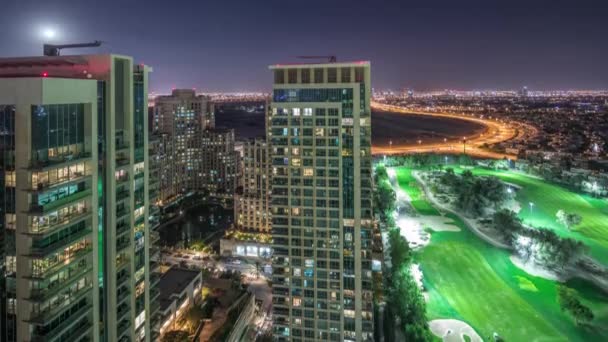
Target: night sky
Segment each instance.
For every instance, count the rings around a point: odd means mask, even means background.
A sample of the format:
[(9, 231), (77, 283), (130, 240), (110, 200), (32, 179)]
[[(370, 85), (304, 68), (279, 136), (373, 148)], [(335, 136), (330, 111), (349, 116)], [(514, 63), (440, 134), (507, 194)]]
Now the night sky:
[[(336, 54), (339, 60), (371, 60), (374, 89), (393, 89), (412, 88), (417, 90), (460, 89), (518, 89), (525, 84), (531, 89), (608, 89), (608, 1), (569, 0), (508, 0), (462, 1), (450, 0), (385, 1), (377, 0), (299, 0), (268, 1), (256, 0), (162, 0), (75, 0), (0, 0), (0, 56), (41, 55), (42, 29), (51, 28), (56, 31), (55, 42), (83, 42), (98, 39), (107, 42), (98, 52), (126, 54), (153, 67), (151, 91), (168, 92), (171, 87), (185, 87), (208, 91), (269, 91), (271, 79), (267, 64), (296, 61), (295, 56)], [(73, 54), (93, 51), (71, 50)]]

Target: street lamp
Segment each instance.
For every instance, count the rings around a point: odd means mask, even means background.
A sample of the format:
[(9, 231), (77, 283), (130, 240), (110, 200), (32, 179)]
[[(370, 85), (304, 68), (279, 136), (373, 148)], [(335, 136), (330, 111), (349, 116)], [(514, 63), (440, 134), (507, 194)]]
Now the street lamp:
[(465, 137), (463, 137), (463, 154), (467, 155), (466, 154), (466, 142), (467, 138)]

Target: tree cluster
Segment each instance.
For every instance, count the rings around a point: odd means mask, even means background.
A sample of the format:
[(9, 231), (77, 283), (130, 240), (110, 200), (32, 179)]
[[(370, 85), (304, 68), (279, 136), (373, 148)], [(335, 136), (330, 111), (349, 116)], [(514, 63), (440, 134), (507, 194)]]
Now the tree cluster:
[[(432, 341), (433, 337), (428, 325), (428, 321), (426, 315), (426, 304), (424, 298), (413, 277), (410, 272), (410, 268), (412, 259), (412, 254), (407, 242), (400, 234), (398, 229), (393, 229), (389, 232), (390, 254), (391, 263), (392, 265), (390, 275), (387, 282), (388, 288), (387, 292), (390, 305), (388, 306), (386, 315), (390, 317), (393, 315), (399, 317), (398, 327), (403, 333), (406, 341)], [(394, 340), (394, 336), (388, 335), (387, 340)]]
[(549, 268), (564, 267), (578, 260), (586, 252), (587, 248), (582, 242), (569, 238), (560, 237), (552, 230), (544, 228), (526, 228), (514, 212), (504, 209), (496, 212), (493, 216), (493, 226), (502, 236), (504, 240), (512, 246), (520, 256), (527, 260), (533, 257), (536, 261)]
[(575, 213), (568, 213), (563, 210), (559, 210), (556, 214), (556, 218), (557, 222), (565, 226), (569, 230), (580, 224), (582, 221), (582, 217), (579, 215)]
[(558, 287), (558, 301), (560, 308), (563, 312), (566, 312), (572, 316), (577, 324), (581, 324), (588, 323), (594, 319), (594, 315), (590, 308), (581, 303), (574, 290), (560, 284)]
[(473, 161), (470, 156), (463, 154), (458, 156), (450, 155), (445, 155), (429, 153), (430, 154), (416, 154), (394, 155), (383, 157), (381, 157), (382, 162), (387, 166), (393, 167), (394, 166), (404, 166), (414, 168), (438, 167), (446, 164), (446, 157), (448, 163), (457, 163), (460, 165), (473, 165)]
[(458, 175), (449, 167), (440, 179), (440, 183), (447, 188), (449, 192), (456, 195), (456, 206), (468, 215), (475, 216), (483, 215), (487, 208), (496, 208), (502, 204), (507, 197), (506, 192), (506, 186), (496, 177), (475, 177), (470, 170), (466, 170), (460, 175)]
[(389, 178), (386, 169), (383, 165), (378, 165), (375, 170), (374, 181), (375, 185), (374, 198), (373, 197), (375, 211), (381, 222), (386, 223), (389, 221), (392, 213), (395, 209), (396, 195), (390, 184)]

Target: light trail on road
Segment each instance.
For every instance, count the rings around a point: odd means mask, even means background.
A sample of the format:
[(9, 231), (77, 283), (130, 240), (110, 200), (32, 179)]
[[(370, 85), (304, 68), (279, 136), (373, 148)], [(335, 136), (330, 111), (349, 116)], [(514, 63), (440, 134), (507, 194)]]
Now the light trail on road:
[(406, 153), (427, 153), (434, 152), (454, 154), (460, 154), (464, 152), (468, 155), (485, 158), (500, 159), (506, 158), (514, 160), (518, 157), (512, 154), (489, 151), (482, 146), (486, 145), (490, 145), (518, 138), (525, 134), (536, 135), (536, 129), (528, 125), (515, 122), (509, 122), (497, 119), (493, 120), (480, 117), (470, 116), (448, 113), (437, 113), (412, 110), (394, 105), (389, 105), (376, 102), (371, 102), (372, 109), (406, 115), (419, 115), (453, 119), (462, 120), (473, 122), (484, 126), (486, 130), (482, 133), (463, 137), (464, 139), (457, 141), (452, 140), (450, 141), (422, 144), (407, 144), (383, 146), (372, 145), (372, 154), (377, 155), (403, 154)]

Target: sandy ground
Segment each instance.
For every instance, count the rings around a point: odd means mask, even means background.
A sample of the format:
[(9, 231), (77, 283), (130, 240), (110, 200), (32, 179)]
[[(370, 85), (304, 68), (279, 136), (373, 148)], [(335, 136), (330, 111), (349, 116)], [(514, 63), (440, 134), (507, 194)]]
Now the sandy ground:
[(559, 275), (554, 272), (541, 267), (532, 261), (526, 262), (519, 257), (515, 255), (511, 255), (510, 259), (514, 265), (530, 275), (547, 279), (555, 281), (562, 281), (562, 279)]
[(478, 335), (472, 327), (463, 321), (452, 319), (437, 319), (429, 322), (429, 326), (432, 333), (441, 338), (446, 342), (461, 342), (465, 341), (463, 335), (467, 335), (472, 342), (483, 342), (482, 338)]

